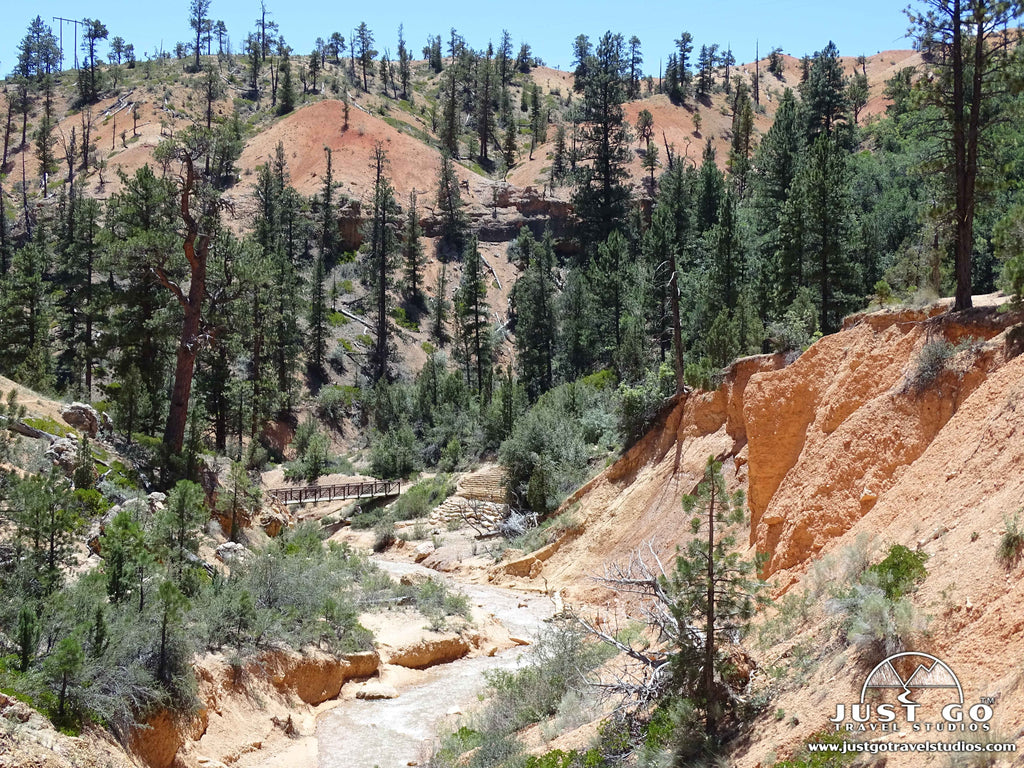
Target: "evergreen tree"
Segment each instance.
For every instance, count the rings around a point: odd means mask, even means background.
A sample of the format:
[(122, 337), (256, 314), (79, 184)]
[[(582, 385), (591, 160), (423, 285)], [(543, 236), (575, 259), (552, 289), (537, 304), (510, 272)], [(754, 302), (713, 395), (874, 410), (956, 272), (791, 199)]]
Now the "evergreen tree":
[(375, 183), (373, 209), (368, 233), (367, 272), (375, 309), (375, 335), (373, 351), (370, 360), (372, 381), (379, 381), (387, 376), (390, 354), (390, 290), (397, 246), (394, 220), (397, 208), (394, 198), (394, 192), (386, 172), (388, 160), (382, 144), (377, 142), (374, 148)]
[(448, 338), (446, 329), (449, 304), (447, 297), (447, 264), (442, 263), (441, 268), (438, 272), (434, 295), (431, 323), (431, 336), (440, 346), (444, 346)]
[(15, 250), (9, 271), (0, 282), (0, 371), (28, 387), (45, 390), (51, 383), (50, 337), (50, 314), (43, 271), (48, 260), (45, 227), (38, 227), (33, 242)]
[(717, 45), (702, 45), (697, 62), (698, 74), (696, 88), (696, 94), (699, 99), (705, 100), (709, 98), (714, 84), (714, 70), (717, 64)]
[(705, 735), (712, 740), (717, 739), (719, 723), (734, 702), (728, 702), (716, 680), (726, 659), (723, 649), (753, 615), (760, 586), (753, 574), (754, 566), (740, 557), (733, 537), (719, 532), (717, 527), (741, 522), (743, 518), (743, 493), (730, 494), (726, 491), (720, 463), (712, 458), (708, 460), (702, 481), (694, 494), (683, 497), (683, 510), (692, 516), (690, 528), (694, 536), (676, 560), (674, 570), (668, 581), (670, 593), (674, 596), (672, 612), (680, 626), (701, 626), (703, 632), (680, 632), (678, 650), (672, 662), (676, 680), (685, 693), (704, 713)]
[(717, 299), (716, 303), (717, 307), (732, 310), (737, 306), (740, 288), (744, 283), (744, 257), (741, 244), (735, 198), (732, 192), (726, 191), (722, 197), (716, 225), (712, 229), (709, 234), (713, 250), (713, 263), (711, 271), (711, 284)]
[(513, 287), (512, 296), (516, 314), (515, 333), (516, 357), (520, 377), (532, 402), (554, 385), (554, 361), (558, 335), (555, 299), (554, 263), (555, 259), (553, 237), (549, 228), (540, 244), (535, 241), (528, 228), (523, 228), (512, 247), (526, 262), (526, 268)]
[(422, 246), (420, 242), (421, 234), (416, 193), (414, 189), (410, 194), (409, 204), (406, 214), (406, 220), (402, 240), (402, 255), (404, 264), (405, 280), (404, 291), (411, 304), (421, 304), (423, 299), (422, 283), (422, 271), (424, 264), (424, 255)]
[(811, 147), (797, 179), (797, 202), (804, 207), (805, 239), (809, 282), (817, 285), (819, 305), (819, 322), (822, 332), (829, 333), (839, 329), (843, 316), (859, 298), (857, 269), (850, 259), (853, 235), (851, 221), (846, 154), (834, 139), (824, 134), (819, 136)]
[(547, 118), (546, 114), (542, 113), (540, 99), (540, 90), (537, 84), (533, 83), (530, 90), (530, 120), (531, 134), (530, 159), (532, 160), (535, 146), (546, 142), (547, 125)]
[(190, 0), (189, 23), (195, 34), (194, 51), (194, 68), (197, 73), (200, 69), (200, 56), (202, 48), (203, 34), (209, 34), (211, 22), (208, 16), (211, 0)]
[(85, 56), (82, 69), (78, 71), (78, 88), (81, 101), (86, 104), (93, 104), (99, 99), (100, 81), (98, 48), (100, 41), (108, 38), (108, 29), (98, 20), (86, 18), (82, 22), (83, 29), (81, 47)]
[(630, 38), (629, 43), (628, 66), (629, 70), (627, 86), (627, 97), (634, 100), (640, 96), (640, 82), (642, 75), (643, 56), (641, 50), (641, 41), (635, 35)]
[(573, 201), (580, 220), (585, 248), (593, 249), (624, 223), (628, 196), (625, 165), (628, 159), (628, 130), (622, 107), (625, 97), (625, 77), (627, 64), (623, 54), (622, 36), (606, 32), (592, 53), (586, 37), (578, 40), (574, 89), (583, 95), (581, 158), (590, 162), (578, 168), (578, 182)]
[(610, 361), (622, 343), (622, 329), (627, 287), (627, 267), (630, 262), (629, 244), (620, 231), (614, 230), (607, 240), (598, 246), (597, 256), (592, 265), (590, 279), (597, 305), (604, 310), (598, 315), (596, 323), (599, 347), (604, 360)]
[(309, 313), (307, 320), (309, 336), (307, 351), (307, 358), (313, 370), (319, 372), (323, 372), (327, 351), (328, 333), (327, 308), (325, 284), (326, 274), (324, 253), (320, 253), (316, 256), (310, 283)]
[(797, 104), (792, 91), (786, 88), (779, 102), (774, 123), (765, 135), (756, 153), (753, 164), (755, 171), (751, 197), (754, 227), (758, 238), (758, 251), (766, 268), (764, 285), (767, 294), (762, 297), (762, 309), (780, 313), (791, 304), (799, 287), (803, 284), (802, 255), (803, 250), (802, 223), (802, 208), (788, 205), (804, 142), (804, 134)]
[(362, 76), (363, 88), (364, 92), (368, 92), (368, 73), (378, 52), (373, 49), (374, 37), (365, 22), (360, 22), (353, 38), (352, 47), (353, 57), (358, 59)]
[(402, 98), (410, 102), (410, 106), (413, 102), (413, 90), (411, 84), (411, 64), (412, 56), (406, 45), (406, 42), (403, 35), (403, 26), (400, 23), (398, 33), (398, 49), (399, 77), (401, 84)]
[(837, 47), (831, 41), (823, 50), (815, 53), (808, 73), (807, 81), (800, 86), (807, 114), (807, 126), (811, 140), (821, 131), (831, 135), (837, 122), (845, 115), (847, 108), (846, 85)]
[(753, 108), (746, 85), (740, 81), (737, 86), (733, 102), (732, 137), (729, 159), (729, 168), (737, 193), (741, 198), (745, 196), (747, 187), (747, 178), (750, 167), (754, 126)]
[(204, 494), (201, 486), (193, 482), (182, 480), (177, 482), (168, 495), (165, 508), (158, 512), (153, 522), (153, 541), (175, 584), (187, 593), (197, 588), (195, 575), (200, 529), (209, 517), (204, 504)]
[(959, 311), (972, 307), (972, 266), (975, 243), (975, 218), (979, 183), (993, 136), (990, 126), (1006, 117), (994, 105), (995, 98), (1009, 88), (1019, 90), (1011, 81), (1020, 75), (1011, 63), (1012, 52), (1019, 54), (1020, 35), (1008, 33), (1024, 10), (1021, 4), (980, 0), (965, 3), (960, 0), (928, 0), (922, 13), (907, 11), (919, 45), (932, 60), (933, 77), (923, 78), (916, 84), (925, 104), (938, 107), (942, 117), (931, 126), (931, 133), (944, 143), (943, 159), (936, 165), (945, 178), (945, 198), (951, 202), (954, 226), (954, 268), (956, 279), (954, 310)]
[(484, 57), (478, 64), (477, 109), (477, 132), (479, 144), (479, 158), (482, 164), (489, 162), (489, 153), (490, 145), (495, 142), (496, 129), (494, 117), (494, 108), (495, 94), (492, 58), (493, 52), (492, 48), (489, 44)]
[(715, 159), (715, 151), (709, 136), (703, 152), (702, 164), (700, 168), (697, 197), (696, 225), (698, 234), (703, 234), (712, 228), (717, 222), (722, 198), (724, 194), (724, 180), (721, 172), (718, 168)]
[(463, 203), (459, 186), (459, 182), (452, 159), (448, 154), (442, 153), (438, 177), (437, 204), (442, 216), (442, 226), (441, 245), (445, 250), (459, 252), (462, 248), (464, 240), (466, 225), (463, 209)]
[(486, 300), (487, 284), (476, 238), (471, 236), (463, 252), (462, 274), (455, 298), (455, 315), (460, 355), (463, 362), (467, 383), (485, 404), (490, 398), (491, 341), (490, 336), (489, 307)]
[(292, 69), (289, 50), (285, 49), (282, 54), (279, 69), (280, 74), (278, 79), (277, 104), (277, 111), (279, 115), (287, 114), (294, 110), (296, 97), (294, 85), (292, 77)]
[(504, 119), (506, 130), (502, 146), (502, 151), (503, 159), (506, 169), (510, 169), (516, 164), (517, 150), (517, 141), (518, 125), (510, 110), (507, 110)]
[(22, 576), (27, 580), (20, 588), (21, 593), (37, 598), (49, 596), (59, 589), (63, 581), (65, 569), (76, 562), (75, 537), (82, 524), (73, 498), (71, 486), (55, 467), (47, 475), (27, 477), (16, 482), (11, 490), (5, 515), (13, 530), (13, 541), (16, 559), (23, 562), (28, 571)]
[(693, 50), (693, 39), (691, 34), (684, 31), (675, 42), (677, 53), (677, 73), (679, 84), (679, 99), (680, 103), (685, 103), (689, 95), (692, 82), (692, 73), (689, 68), (689, 58)]
[(566, 140), (566, 133), (564, 125), (558, 124), (556, 130), (554, 147), (552, 155), (552, 162), (550, 170), (550, 178), (553, 187), (567, 175), (568, 171)]
[(588, 372), (597, 361), (598, 339), (595, 318), (602, 312), (590, 288), (588, 271), (582, 267), (573, 267), (568, 273), (564, 289), (558, 299), (559, 352), (557, 369), (562, 372), (565, 379), (571, 381)]

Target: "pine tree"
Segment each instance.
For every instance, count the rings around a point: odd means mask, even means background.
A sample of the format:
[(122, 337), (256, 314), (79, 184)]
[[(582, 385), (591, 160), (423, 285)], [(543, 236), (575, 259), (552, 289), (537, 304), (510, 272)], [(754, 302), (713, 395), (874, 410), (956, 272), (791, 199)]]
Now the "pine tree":
[(984, 159), (994, 133), (988, 128), (1004, 116), (992, 107), (994, 98), (1014, 84), (1007, 78), (1017, 77), (1010, 62), (1011, 52), (1019, 53), (1019, 34), (1008, 33), (1024, 11), (1020, 3), (994, 2), (990, 0), (928, 0), (922, 13), (908, 12), (914, 36), (933, 58), (931, 70), (935, 75), (916, 83), (925, 103), (940, 108), (942, 117), (931, 130), (945, 145), (943, 157), (938, 166), (945, 177), (945, 195), (952, 205), (954, 228), (954, 250), (956, 285), (954, 310), (959, 311), (972, 307), (972, 262), (975, 245), (974, 225), (979, 174), (985, 166)]
[(405, 275), (405, 293), (411, 304), (421, 304), (423, 300), (422, 281), (422, 271), (424, 264), (424, 255), (422, 246), (420, 242), (421, 230), (417, 205), (417, 196), (414, 189), (410, 194), (409, 204), (406, 214), (406, 222), (402, 239), (402, 253)]
[(510, 169), (516, 164), (517, 150), (517, 143), (518, 125), (510, 110), (508, 110), (505, 115), (506, 132), (502, 144), (502, 156), (506, 169)]
[(624, 223), (629, 192), (625, 184), (626, 174), (625, 165), (629, 157), (627, 128), (622, 107), (626, 95), (625, 78), (627, 64), (623, 55), (623, 41), (621, 35), (606, 32), (592, 53), (585, 37), (577, 41), (576, 74), (574, 88), (583, 95), (582, 159), (590, 162), (578, 168), (578, 184), (573, 200), (580, 219), (585, 248), (593, 249)]
[(411, 64), (412, 56), (406, 45), (406, 42), (403, 35), (403, 25), (400, 24), (398, 31), (398, 47), (399, 77), (401, 85), (402, 98), (413, 104), (413, 90), (411, 84)]
[(45, 390), (51, 385), (50, 330), (50, 315), (43, 275), (48, 258), (45, 228), (40, 226), (36, 231), (34, 241), (18, 249), (14, 253), (9, 271), (0, 282), (0, 369), (4, 374), (31, 388)]
[(83, 103), (88, 104), (94, 103), (99, 99), (100, 81), (98, 54), (99, 42), (108, 38), (108, 29), (98, 20), (85, 18), (83, 22), (83, 33), (81, 46), (85, 56), (83, 67), (78, 73), (78, 85), (80, 98)]
[(553, 187), (567, 175), (568, 171), (567, 162), (566, 133), (564, 125), (558, 124), (556, 130), (554, 147), (552, 155), (552, 162), (550, 172), (551, 183)]
[(309, 311), (307, 321), (309, 336), (307, 351), (309, 363), (313, 370), (319, 372), (324, 371), (324, 363), (327, 352), (327, 337), (328, 331), (325, 283), (326, 274), (324, 253), (318, 253), (315, 259), (313, 271), (310, 282), (310, 288)]
[(600, 349), (606, 361), (610, 361), (622, 342), (622, 324), (625, 307), (624, 303), (627, 290), (627, 267), (630, 261), (629, 244), (620, 231), (616, 230), (597, 248), (597, 256), (593, 263), (590, 278), (597, 304), (603, 310), (598, 317), (596, 323)]
[(707, 138), (703, 153), (699, 176), (697, 195), (696, 226), (698, 234), (703, 234), (718, 222), (718, 215), (722, 197), (724, 193), (724, 182), (723, 177), (716, 164), (715, 157), (715, 151), (710, 137)]
[(438, 272), (435, 286), (431, 324), (431, 336), (440, 346), (444, 346), (448, 339), (446, 328), (449, 304), (446, 297), (448, 288), (447, 283), (447, 264), (442, 263), (441, 268)]
[(753, 108), (746, 85), (740, 81), (737, 86), (733, 102), (732, 137), (728, 166), (737, 192), (741, 198), (745, 196), (747, 187), (747, 178), (750, 167), (754, 127)]
[(715, 68), (717, 64), (717, 45), (702, 45), (697, 63), (698, 71), (696, 90), (696, 94), (698, 98), (706, 100), (710, 95), (714, 84), (713, 77)]
[(452, 159), (448, 154), (442, 153), (438, 177), (437, 204), (442, 216), (442, 228), (441, 243), (443, 248), (448, 251), (461, 252), (464, 240), (466, 225), (463, 210), (463, 203), (459, 186), (459, 182)]
[(388, 374), (391, 341), (390, 294), (394, 258), (397, 250), (394, 219), (396, 211), (393, 188), (386, 174), (388, 159), (381, 143), (377, 142), (374, 147), (373, 166), (375, 170), (374, 202), (367, 240), (368, 247), (366, 268), (375, 310), (375, 332), (374, 346), (370, 359), (371, 376), (373, 381), (384, 379)]
[(294, 110), (296, 97), (289, 51), (284, 49), (279, 67), (280, 75), (278, 79), (277, 104), (277, 111), (279, 115), (287, 114)]
[(805, 247), (808, 257), (808, 280), (818, 288), (820, 329), (827, 334), (839, 328), (843, 316), (862, 291), (858, 291), (859, 275), (850, 258), (853, 236), (849, 196), (849, 184), (846, 154), (834, 139), (823, 133), (817, 138), (807, 154), (796, 182), (796, 202), (804, 207)]
[(362, 75), (363, 88), (364, 92), (368, 92), (368, 72), (371, 68), (377, 52), (373, 47), (374, 37), (365, 22), (360, 22), (354, 35), (352, 45), (353, 59), (358, 58)]
[(743, 518), (743, 492), (729, 494), (726, 490), (720, 463), (710, 457), (705, 467), (704, 477), (694, 494), (683, 497), (683, 511), (692, 515), (690, 528), (694, 535), (683, 552), (676, 558), (675, 567), (668, 581), (670, 592), (674, 598), (672, 613), (681, 626), (702, 626), (703, 632), (681, 632), (672, 665), (685, 694), (704, 712), (705, 734), (711, 740), (717, 738), (719, 722), (733, 703), (726, 700), (716, 680), (726, 662), (722, 648), (753, 615), (761, 584), (753, 577), (754, 565), (740, 558), (733, 536), (719, 533), (717, 527), (741, 522)]
[(211, 0), (190, 0), (190, 10), (189, 23), (195, 34), (194, 53), (194, 68), (197, 73), (200, 69), (200, 56), (202, 48), (203, 35), (208, 33), (211, 21), (207, 15), (210, 7)]
[(807, 124), (810, 140), (820, 132), (832, 133), (837, 122), (845, 115), (847, 108), (846, 85), (837, 47), (831, 41), (823, 50), (815, 53), (809, 68), (807, 81), (801, 85), (801, 92), (807, 113)]
[(494, 106), (493, 67), (492, 60), (493, 50), (489, 43), (484, 57), (478, 64), (477, 109), (477, 132), (479, 144), (479, 160), (485, 164), (489, 162), (489, 152), (490, 146), (495, 140), (496, 129), (494, 117)]
[(462, 274), (455, 298), (455, 315), (458, 332), (460, 354), (463, 361), (467, 382), (484, 404), (490, 400), (491, 341), (490, 337), (489, 306), (486, 301), (487, 285), (477, 241), (475, 236), (469, 239), (463, 252)]
[(530, 118), (531, 136), (530, 159), (532, 159), (535, 146), (546, 142), (547, 124), (547, 116), (541, 111), (540, 87), (535, 83), (533, 83), (530, 92)]
[(682, 32), (680, 37), (675, 42), (678, 54), (677, 61), (677, 73), (679, 84), (679, 99), (680, 103), (685, 103), (689, 95), (692, 82), (692, 73), (689, 68), (689, 58), (693, 50), (693, 39), (691, 34), (687, 32)]
[(795, 300), (796, 291), (803, 283), (802, 256), (803, 249), (802, 224), (802, 207), (788, 205), (801, 152), (804, 146), (804, 133), (792, 89), (785, 89), (779, 102), (775, 120), (758, 147), (753, 164), (755, 171), (752, 187), (751, 203), (756, 214), (753, 218), (761, 261), (766, 266), (764, 283), (767, 294), (763, 298), (764, 308), (780, 314)]
[(555, 302), (554, 261), (554, 241), (550, 229), (546, 230), (543, 240), (537, 244), (528, 228), (523, 228), (513, 246), (527, 261), (526, 269), (513, 286), (512, 297), (516, 314), (515, 337), (516, 357), (520, 377), (532, 402), (554, 385), (554, 362), (558, 333)]
[(643, 57), (641, 51), (641, 41), (634, 34), (628, 42), (629, 46), (628, 63), (629, 71), (627, 89), (627, 97), (634, 100), (640, 96), (640, 81), (642, 74)]

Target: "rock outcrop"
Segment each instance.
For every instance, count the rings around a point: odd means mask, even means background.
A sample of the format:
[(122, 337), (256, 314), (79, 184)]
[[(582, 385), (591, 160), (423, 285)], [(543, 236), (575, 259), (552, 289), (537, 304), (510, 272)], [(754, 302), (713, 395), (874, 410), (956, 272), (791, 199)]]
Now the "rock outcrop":
[[(600, 571), (606, 561), (624, 558), (643, 542), (654, 541), (667, 553), (685, 539), (678, 499), (696, 487), (709, 454), (727, 462), (727, 484), (748, 491), (750, 515), (749, 543), (766, 556), (765, 575), (799, 566), (848, 531), (885, 499), (989, 377), (1008, 363), (1014, 351), (1020, 314), (997, 312), (993, 306), (951, 316), (936, 307), (919, 310), (891, 311), (850, 317), (843, 331), (823, 338), (788, 366), (782, 355), (747, 358), (734, 363), (717, 391), (683, 394), (670, 403), (652, 430), (614, 464), (572, 495), (563, 507), (575, 505), (585, 531), (542, 564), (547, 583), (584, 591), (585, 577)], [(923, 345), (940, 341), (961, 345), (926, 387), (915, 385), (917, 360)], [(542, 572), (529, 557), (510, 565), (517, 578)]]
[(63, 407), (61, 411), (61, 415), (64, 421), (76, 429), (92, 438), (97, 437), (101, 424), (101, 418), (98, 412), (90, 405), (78, 402), (74, 402)]

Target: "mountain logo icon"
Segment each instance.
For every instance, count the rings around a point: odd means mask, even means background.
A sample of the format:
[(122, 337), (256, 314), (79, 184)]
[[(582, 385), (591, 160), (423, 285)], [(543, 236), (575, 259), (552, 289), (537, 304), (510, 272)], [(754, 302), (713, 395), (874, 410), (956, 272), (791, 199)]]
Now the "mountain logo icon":
[(896, 698), (903, 704), (915, 703), (911, 697), (911, 690), (916, 689), (950, 689), (956, 691), (958, 701), (961, 705), (964, 699), (961, 685), (955, 673), (945, 662), (929, 654), (920, 652), (903, 652), (889, 656), (877, 665), (866, 678), (861, 693), (861, 703), (865, 702), (868, 691), (872, 689), (902, 689), (902, 693)]

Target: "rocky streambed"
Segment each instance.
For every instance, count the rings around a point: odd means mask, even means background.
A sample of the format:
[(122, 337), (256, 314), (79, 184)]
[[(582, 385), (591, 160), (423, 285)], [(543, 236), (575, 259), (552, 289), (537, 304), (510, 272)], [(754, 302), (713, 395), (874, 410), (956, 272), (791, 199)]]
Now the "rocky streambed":
[[(516, 668), (525, 649), (522, 645), (500, 653), (461, 659), (424, 671), (414, 684), (403, 689), (398, 698), (375, 700), (344, 700), (321, 717), (316, 730), (320, 768), (388, 768), (420, 764), (425, 765), (429, 758), (437, 725), (447, 716), (469, 710), (479, 702), (478, 695), (485, 687), (484, 673), (489, 670)], [(492, 614), (506, 629), (511, 637), (532, 641), (554, 612), (554, 602), (542, 595), (519, 593), (486, 585), (455, 583), (468, 596), (477, 613)], [(438, 579), (437, 573), (417, 565), (379, 560), (378, 564), (394, 576), (425, 574)]]

